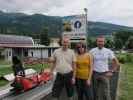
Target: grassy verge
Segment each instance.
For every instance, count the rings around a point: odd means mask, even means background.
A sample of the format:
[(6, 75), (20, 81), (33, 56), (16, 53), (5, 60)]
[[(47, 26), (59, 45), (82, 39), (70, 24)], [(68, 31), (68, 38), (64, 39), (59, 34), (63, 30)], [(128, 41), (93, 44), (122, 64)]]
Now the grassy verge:
[(122, 69), (120, 77), (121, 78), (120, 82), (119, 91), (119, 100), (132, 100), (133, 98), (133, 63), (127, 63), (123, 65), (122, 64)]
[(0, 58), (0, 64), (3, 65), (10, 65), (12, 63), (9, 61), (1, 60)]
[(0, 87), (5, 85), (9, 83), (9, 82), (3, 79), (1, 79), (0, 82)]
[(2, 75), (8, 74), (13, 72), (11, 68), (12, 67), (6, 66), (8, 67), (0, 67), (0, 76), (4, 76)]

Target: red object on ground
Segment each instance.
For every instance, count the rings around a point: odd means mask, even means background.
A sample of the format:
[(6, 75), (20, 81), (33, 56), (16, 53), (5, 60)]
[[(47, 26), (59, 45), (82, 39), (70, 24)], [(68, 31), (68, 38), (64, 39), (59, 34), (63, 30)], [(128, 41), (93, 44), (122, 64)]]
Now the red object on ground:
[(40, 75), (40, 80), (44, 82), (46, 82), (50, 80), (51, 78), (51, 77), (50, 73), (46, 72), (42, 73)]
[(26, 77), (22, 77), (20, 76), (15, 78), (15, 84), (18, 84), (22, 86), (22, 88), (20, 88), (16, 86), (15, 89), (16, 93), (21, 93), (19, 92), (26, 91), (32, 89), (32, 88), (37, 86), (41, 83), (45, 83), (52, 79), (52, 78), (49, 72), (40, 72), (42, 73), (34, 74), (31, 76), (27, 78)]
[(25, 91), (26, 91), (30, 89), (34, 86), (33, 83), (33, 81), (25, 78), (22, 79), (22, 83), (24, 90)]

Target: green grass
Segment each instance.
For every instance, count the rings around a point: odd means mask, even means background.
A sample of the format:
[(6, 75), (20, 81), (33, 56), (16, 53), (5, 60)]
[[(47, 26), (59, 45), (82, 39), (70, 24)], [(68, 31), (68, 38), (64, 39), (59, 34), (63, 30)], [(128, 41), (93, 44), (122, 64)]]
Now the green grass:
[(2, 76), (6, 74), (12, 73), (13, 72), (11, 67), (9, 66), (5, 67), (0, 67), (0, 76)]
[(0, 65), (10, 65), (12, 63), (9, 61), (1, 60), (0, 58)]
[(122, 64), (122, 69), (120, 77), (121, 77), (120, 83), (119, 94), (119, 100), (133, 100), (133, 63), (127, 63), (123, 65)]
[[(33, 68), (35, 70), (39, 72), (40, 71), (48, 67), (48, 64), (37, 64), (35, 65), (24, 65), (25, 69)], [(7, 65), (3, 67), (0, 67), (0, 77), (2, 77), (4, 75), (8, 74), (13, 73), (12, 69), (10, 65)], [(0, 78), (0, 87), (5, 85), (9, 82), (8, 81), (4, 80), (5, 79)]]
[(3, 86), (9, 83), (9, 82), (3, 79), (1, 79), (0, 82), (0, 86)]

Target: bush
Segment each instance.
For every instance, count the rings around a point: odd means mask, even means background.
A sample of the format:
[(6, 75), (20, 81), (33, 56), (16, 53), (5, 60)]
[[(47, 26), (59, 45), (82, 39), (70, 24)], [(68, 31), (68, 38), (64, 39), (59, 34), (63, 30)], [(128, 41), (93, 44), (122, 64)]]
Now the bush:
[(133, 54), (132, 53), (128, 53), (126, 56), (127, 63), (128, 62), (133, 62)]
[(129, 53), (125, 54), (118, 54), (117, 57), (120, 63), (124, 63), (122, 64), (129, 62), (133, 62), (133, 54), (132, 53)]
[(119, 62), (124, 64), (126, 61), (126, 57), (124, 56), (119, 56), (117, 57), (119, 61)]

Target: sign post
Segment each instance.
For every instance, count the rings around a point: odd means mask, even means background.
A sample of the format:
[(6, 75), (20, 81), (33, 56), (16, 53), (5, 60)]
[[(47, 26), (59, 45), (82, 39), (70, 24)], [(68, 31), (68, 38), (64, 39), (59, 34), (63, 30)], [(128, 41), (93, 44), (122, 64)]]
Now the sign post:
[[(84, 8), (85, 13), (86, 17), (86, 48), (87, 46), (88, 47), (87, 43), (88, 37), (88, 19), (87, 21), (88, 13), (88, 9), (86, 8)], [(87, 49), (88, 49), (89, 48), (87, 48)]]
[(63, 37), (68, 37), (70, 40), (71, 44), (75, 43), (75, 44), (82, 41), (83, 42), (87, 44), (87, 22), (88, 24), (87, 19), (87, 10), (84, 9), (86, 13), (84, 14), (77, 15), (67, 16), (63, 18), (63, 35), (62, 33)]

